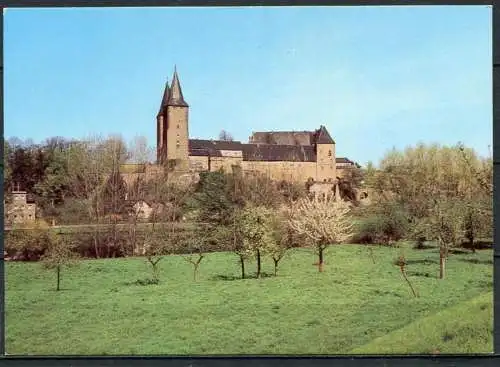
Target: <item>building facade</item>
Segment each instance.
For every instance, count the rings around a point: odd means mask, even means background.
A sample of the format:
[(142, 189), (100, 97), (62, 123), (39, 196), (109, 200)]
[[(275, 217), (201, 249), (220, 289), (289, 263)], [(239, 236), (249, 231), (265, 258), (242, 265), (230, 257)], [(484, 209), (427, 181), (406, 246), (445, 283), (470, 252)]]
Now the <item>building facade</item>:
[(4, 201), (5, 221), (5, 225), (9, 226), (21, 224), (31, 224), (35, 222), (36, 218), (36, 204), (28, 200), (27, 192), (23, 191), (13, 191), (11, 194), (11, 199), (8, 203)]
[(326, 127), (321, 125), (318, 129), (311, 131), (280, 131), (254, 132), (248, 142), (195, 139), (189, 139), (189, 107), (184, 98), (177, 71), (175, 69), (171, 84), (166, 83), (160, 108), (157, 117), (157, 162), (174, 166), (177, 171), (189, 173), (205, 171), (216, 171), (222, 169), (227, 172), (231, 172), (234, 167), (239, 167), (245, 173), (256, 172), (265, 174), (274, 180), (303, 181), (311, 180), (322, 183), (334, 183), (342, 174), (342, 170), (354, 167), (355, 163), (345, 158), (336, 158), (335, 142), (332, 138)]

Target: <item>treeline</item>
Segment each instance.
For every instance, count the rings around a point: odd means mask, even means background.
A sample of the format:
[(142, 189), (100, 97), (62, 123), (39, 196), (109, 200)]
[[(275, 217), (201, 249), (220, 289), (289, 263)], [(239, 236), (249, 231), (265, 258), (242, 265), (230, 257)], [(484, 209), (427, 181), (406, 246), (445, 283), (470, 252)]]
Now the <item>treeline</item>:
[[(160, 250), (177, 252), (203, 245), (204, 250), (226, 250), (241, 247), (245, 237), (239, 229), (250, 223), (259, 224), (246, 235), (262, 236), (255, 242), (275, 241), (286, 231), (286, 246), (298, 246), (309, 242), (302, 236), (299, 241), (298, 231), (289, 228), (290, 220), (281, 218), (289, 224), (282, 229), (279, 225), (271, 231), (275, 239), (270, 241), (269, 233), (264, 235), (257, 230), (268, 217), (292, 208), (297, 202), (308, 197), (307, 185), (282, 182), (273, 182), (263, 175), (247, 175), (236, 168), (231, 172), (201, 173), (199, 182), (181, 182), (168, 169), (151, 179), (139, 178), (128, 188), (123, 181), (120, 170), (124, 162), (147, 163), (155, 154), (144, 138), (138, 138), (127, 145), (120, 137), (95, 137), (79, 141), (69, 141), (59, 138), (52, 138), (39, 145), (11, 140), (5, 144), (5, 190), (10, 190), (18, 184), (33, 196), (44, 219), (56, 218), (58, 223), (79, 224), (110, 224), (106, 232), (98, 229), (86, 234), (81, 256), (102, 257), (147, 254), (153, 243), (173, 243), (169, 251), (162, 245)], [(468, 245), (473, 251), (479, 242), (492, 237), (492, 158), (478, 156), (473, 150), (460, 145), (452, 146), (426, 145), (420, 144), (401, 151), (389, 151), (376, 167), (369, 165), (363, 169), (353, 169), (340, 184), (341, 198), (356, 205), (354, 192), (361, 186), (369, 192), (371, 204), (367, 206), (353, 206), (348, 215), (353, 219), (352, 237), (346, 241), (389, 245), (403, 239), (415, 241), (417, 247), (425, 247), (428, 240), (440, 244), (443, 260), (447, 255), (447, 248)], [(130, 206), (141, 199), (151, 204), (150, 223), (166, 223), (146, 232), (146, 239), (140, 232), (140, 216)], [(181, 220), (205, 229), (200, 233), (186, 235), (186, 240), (173, 240), (178, 229), (173, 225)], [(327, 233), (313, 242), (319, 251), (329, 237)], [(247, 257), (248, 246), (237, 251)], [(119, 222), (126, 224), (126, 230), (118, 226)], [(310, 209), (308, 215), (314, 217), (314, 210)], [(256, 257), (262, 251), (252, 250)]]
[(139, 137), (127, 144), (120, 136), (112, 136), (105, 138), (96, 136), (80, 140), (70, 140), (58, 137), (50, 138), (39, 144), (14, 138), (4, 142), (4, 192), (6, 200), (10, 198), (9, 193), (15, 190), (26, 191), (30, 200), (37, 204), (37, 217), (49, 220), (55, 219), (58, 224), (73, 224), (92, 223), (92, 217), (128, 210), (119, 201), (125, 198), (126, 187), (120, 174), (121, 166), (127, 162), (145, 163), (152, 159), (152, 149), (148, 146), (145, 138)]
[(372, 190), (376, 199), (372, 205), (359, 211), (358, 215), (362, 218), (357, 233), (357, 242), (391, 243), (403, 239), (414, 240), (416, 248), (425, 248), (428, 240), (438, 245), (440, 250), (441, 277), (444, 277), (446, 260), (452, 247), (466, 247), (474, 251), (488, 243), (492, 246), (493, 228), (493, 184), (492, 180), (493, 166), (491, 157), (480, 157), (472, 150), (460, 144), (452, 147), (420, 144), (401, 151), (393, 150), (384, 157), (377, 169), (369, 165), (365, 172), (365, 182)]

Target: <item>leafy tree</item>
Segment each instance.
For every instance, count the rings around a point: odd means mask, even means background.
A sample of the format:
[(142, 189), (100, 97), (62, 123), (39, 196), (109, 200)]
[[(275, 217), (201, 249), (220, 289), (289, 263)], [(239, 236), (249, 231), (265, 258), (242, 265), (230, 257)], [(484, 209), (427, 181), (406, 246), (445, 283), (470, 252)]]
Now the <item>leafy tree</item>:
[(234, 210), (234, 206), (227, 185), (228, 185), (226, 177), (223, 172), (201, 172), (199, 181), (195, 190), (194, 197), (191, 203), (194, 209), (198, 210), (198, 221), (208, 223), (215, 225), (227, 225), (231, 223)]
[(341, 201), (332, 201), (331, 199), (321, 200), (308, 198), (300, 200), (292, 207), (291, 218), (289, 221), (290, 225), (298, 234), (303, 235), (313, 242), (316, 248), (318, 256), (318, 268), (319, 272), (323, 272), (323, 257), (324, 251), (328, 245), (342, 243), (352, 236), (352, 220), (349, 215), (350, 209), (348, 203)]
[(269, 253), (274, 246), (275, 242), (273, 236), (273, 230), (270, 224), (273, 216), (273, 212), (267, 208), (249, 205), (240, 212), (236, 221), (240, 229), (241, 234), (244, 246), (248, 253), (255, 255), (257, 263), (257, 270), (256, 277), (260, 279), (261, 271), (261, 261), (262, 257), (265, 253)]
[(356, 236), (358, 242), (367, 243), (390, 244), (401, 239), (407, 235), (409, 230), (410, 225), (408, 215), (402, 206), (398, 203), (384, 202), (380, 202), (372, 205), (364, 210), (364, 218), (362, 218)]

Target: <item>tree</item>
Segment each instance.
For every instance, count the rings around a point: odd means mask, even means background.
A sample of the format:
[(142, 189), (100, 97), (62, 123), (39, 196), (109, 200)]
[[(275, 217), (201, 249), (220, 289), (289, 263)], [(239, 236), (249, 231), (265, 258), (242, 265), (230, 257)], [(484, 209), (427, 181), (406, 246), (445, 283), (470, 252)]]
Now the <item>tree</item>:
[[(133, 141), (129, 144), (128, 156), (133, 163), (137, 164), (139, 169), (145, 168), (148, 163), (153, 160), (154, 149), (149, 146), (146, 137), (135, 137)], [(151, 178), (139, 174), (127, 191), (128, 198), (132, 204), (147, 202), (148, 189), (155, 186), (151, 184)], [(128, 241), (133, 253), (136, 253), (137, 249), (137, 229), (139, 220), (141, 216), (141, 209), (136, 208), (132, 210), (128, 219), (128, 230), (129, 232)], [(151, 198), (149, 198), (149, 202), (152, 203)]]
[(227, 225), (231, 223), (234, 209), (233, 200), (236, 200), (236, 197), (232, 197), (228, 189), (228, 182), (226, 177), (223, 172), (201, 172), (199, 181), (195, 190), (194, 197), (191, 203), (193, 207), (198, 213), (198, 221), (215, 225)]
[(271, 219), (269, 223), (271, 227), (272, 234), (271, 232), (273, 242), (270, 250), (270, 254), (274, 263), (274, 275), (277, 276), (279, 263), (290, 249), (294, 247), (299, 247), (301, 239), (293, 231), (293, 230), (289, 224), (288, 211), (283, 208), (277, 212)]
[(10, 191), (11, 191), (12, 183), (12, 169), (9, 163), (9, 158), (11, 154), (12, 148), (8, 142), (4, 140), (3, 149), (3, 162), (4, 184), (4, 195)]
[(464, 204), (460, 202), (436, 198), (434, 201), (434, 207), (429, 211), (428, 216), (417, 221), (416, 232), (423, 235), (428, 239), (436, 241), (439, 246), (439, 251), (440, 267), (439, 278), (444, 280), (446, 271), (446, 261), (451, 247), (459, 246), (463, 238), (464, 234), (463, 224), (464, 222)]
[(182, 251), (184, 254), (182, 258), (193, 266), (193, 280), (196, 281), (200, 264), (203, 259), (204, 259), (207, 248), (207, 244), (208, 242), (201, 229), (194, 229), (188, 234), (188, 238), (184, 241)]
[(358, 241), (365, 243), (390, 244), (403, 238), (408, 234), (409, 228), (409, 218), (407, 212), (400, 204), (392, 202), (376, 202), (362, 211), (363, 216), (357, 232), (357, 236)]
[(219, 134), (219, 140), (222, 141), (233, 141), (234, 139), (232, 135), (228, 132), (225, 130), (221, 130), (221, 132)]
[(483, 205), (479, 202), (475, 202), (465, 203), (465, 208), (463, 213), (463, 226), (464, 236), (467, 241), (466, 247), (473, 251), (471, 252), (476, 252), (476, 240), (482, 236), (485, 237), (492, 237), (492, 211), (483, 209)]
[(63, 237), (64, 235), (57, 234), (49, 229), (46, 234), (48, 242), (48, 248), (42, 259), (43, 266), (48, 269), (52, 269), (56, 271), (56, 291), (60, 290), (61, 271), (63, 267), (73, 265), (77, 258), (77, 254), (72, 250), (73, 244), (67, 238)]
[(272, 211), (262, 206), (256, 207), (248, 204), (239, 214), (236, 221), (240, 229), (244, 247), (248, 253), (255, 255), (257, 263), (257, 270), (256, 277), (260, 278), (262, 265), (261, 267), (262, 256), (266, 253), (269, 253), (273, 247), (274, 242), (272, 226), (270, 225), (273, 215)]
[(341, 198), (356, 204), (358, 203), (358, 199), (357, 194), (363, 182), (363, 171), (358, 167), (353, 167), (345, 170), (344, 176), (339, 179), (338, 183), (340, 195)]
[(153, 227), (145, 232), (144, 246), (145, 254), (147, 262), (151, 265), (152, 271), (152, 283), (157, 284), (159, 283), (159, 270), (158, 265), (165, 255), (170, 255), (173, 251), (173, 246), (169, 233), (163, 229), (155, 228)]
[(350, 209), (348, 204), (343, 201), (334, 201), (330, 199), (323, 200), (306, 198), (300, 200), (293, 205), (289, 224), (298, 234), (303, 235), (313, 242), (316, 248), (318, 256), (318, 268), (319, 272), (323, 272), (323, 257), (324, 251), (328, 245), (341, 243), (347, 240), (352, 234), (352, 220), (349, 215)]

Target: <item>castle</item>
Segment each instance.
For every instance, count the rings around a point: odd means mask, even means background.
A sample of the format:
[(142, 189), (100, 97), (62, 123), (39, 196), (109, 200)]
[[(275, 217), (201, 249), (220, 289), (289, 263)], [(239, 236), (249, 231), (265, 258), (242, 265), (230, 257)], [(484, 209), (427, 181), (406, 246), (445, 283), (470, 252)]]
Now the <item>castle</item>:
[[(204, 171), (216, 171), (222, 169), (226, 172), (230, 172), (237, 166), (245, 173), (257, 172), (265, 174), (273, 180), (279, 180), (303, 182), (307, 181), (326, 184), (331, 187), (346, 170), (355, 166), (355, 163), (346, 158), (336, 158), (335, 142), (324, 125), (313, 131), (281, 131), (253, 132), (247, 144), (237, 141), (189, 139), (189, 106), (184, 97), (177, 70), (175, 70), (170, 86), (167, 80), (157, 118), (157, 165), (149, 166), (144, 173), (154, 173), (166, 164), (178, 172), (197, 173)], [(125, 181), (132, 180), (134, 175), (128, 174)]]
[(334, 182), (337, 178), (337, 170), (341, 171), (355, 164), (346, 158), (336, 159), (335, 143), (324, 125), (313, 131), (296, 132), (292, 131), (272, 132), (254, 132), (246, 144), (238, 141), (228, 141), (193, 139), (189, 139), (189, 107), (184, 98), (177, 71), (175, 69), (171, 85), (166, 83), (161, 104), (157, 117), (157, 159), (160, 164), (169, 161), (175, 162), (176, 169), (193, 172), (223, 170), (230, 171), (233, 166), (240, 166), (244, 172), (257, 172), (264, 173), (277, 180), (289, 180), (306, 181), (310, 178), (316, 182)]

